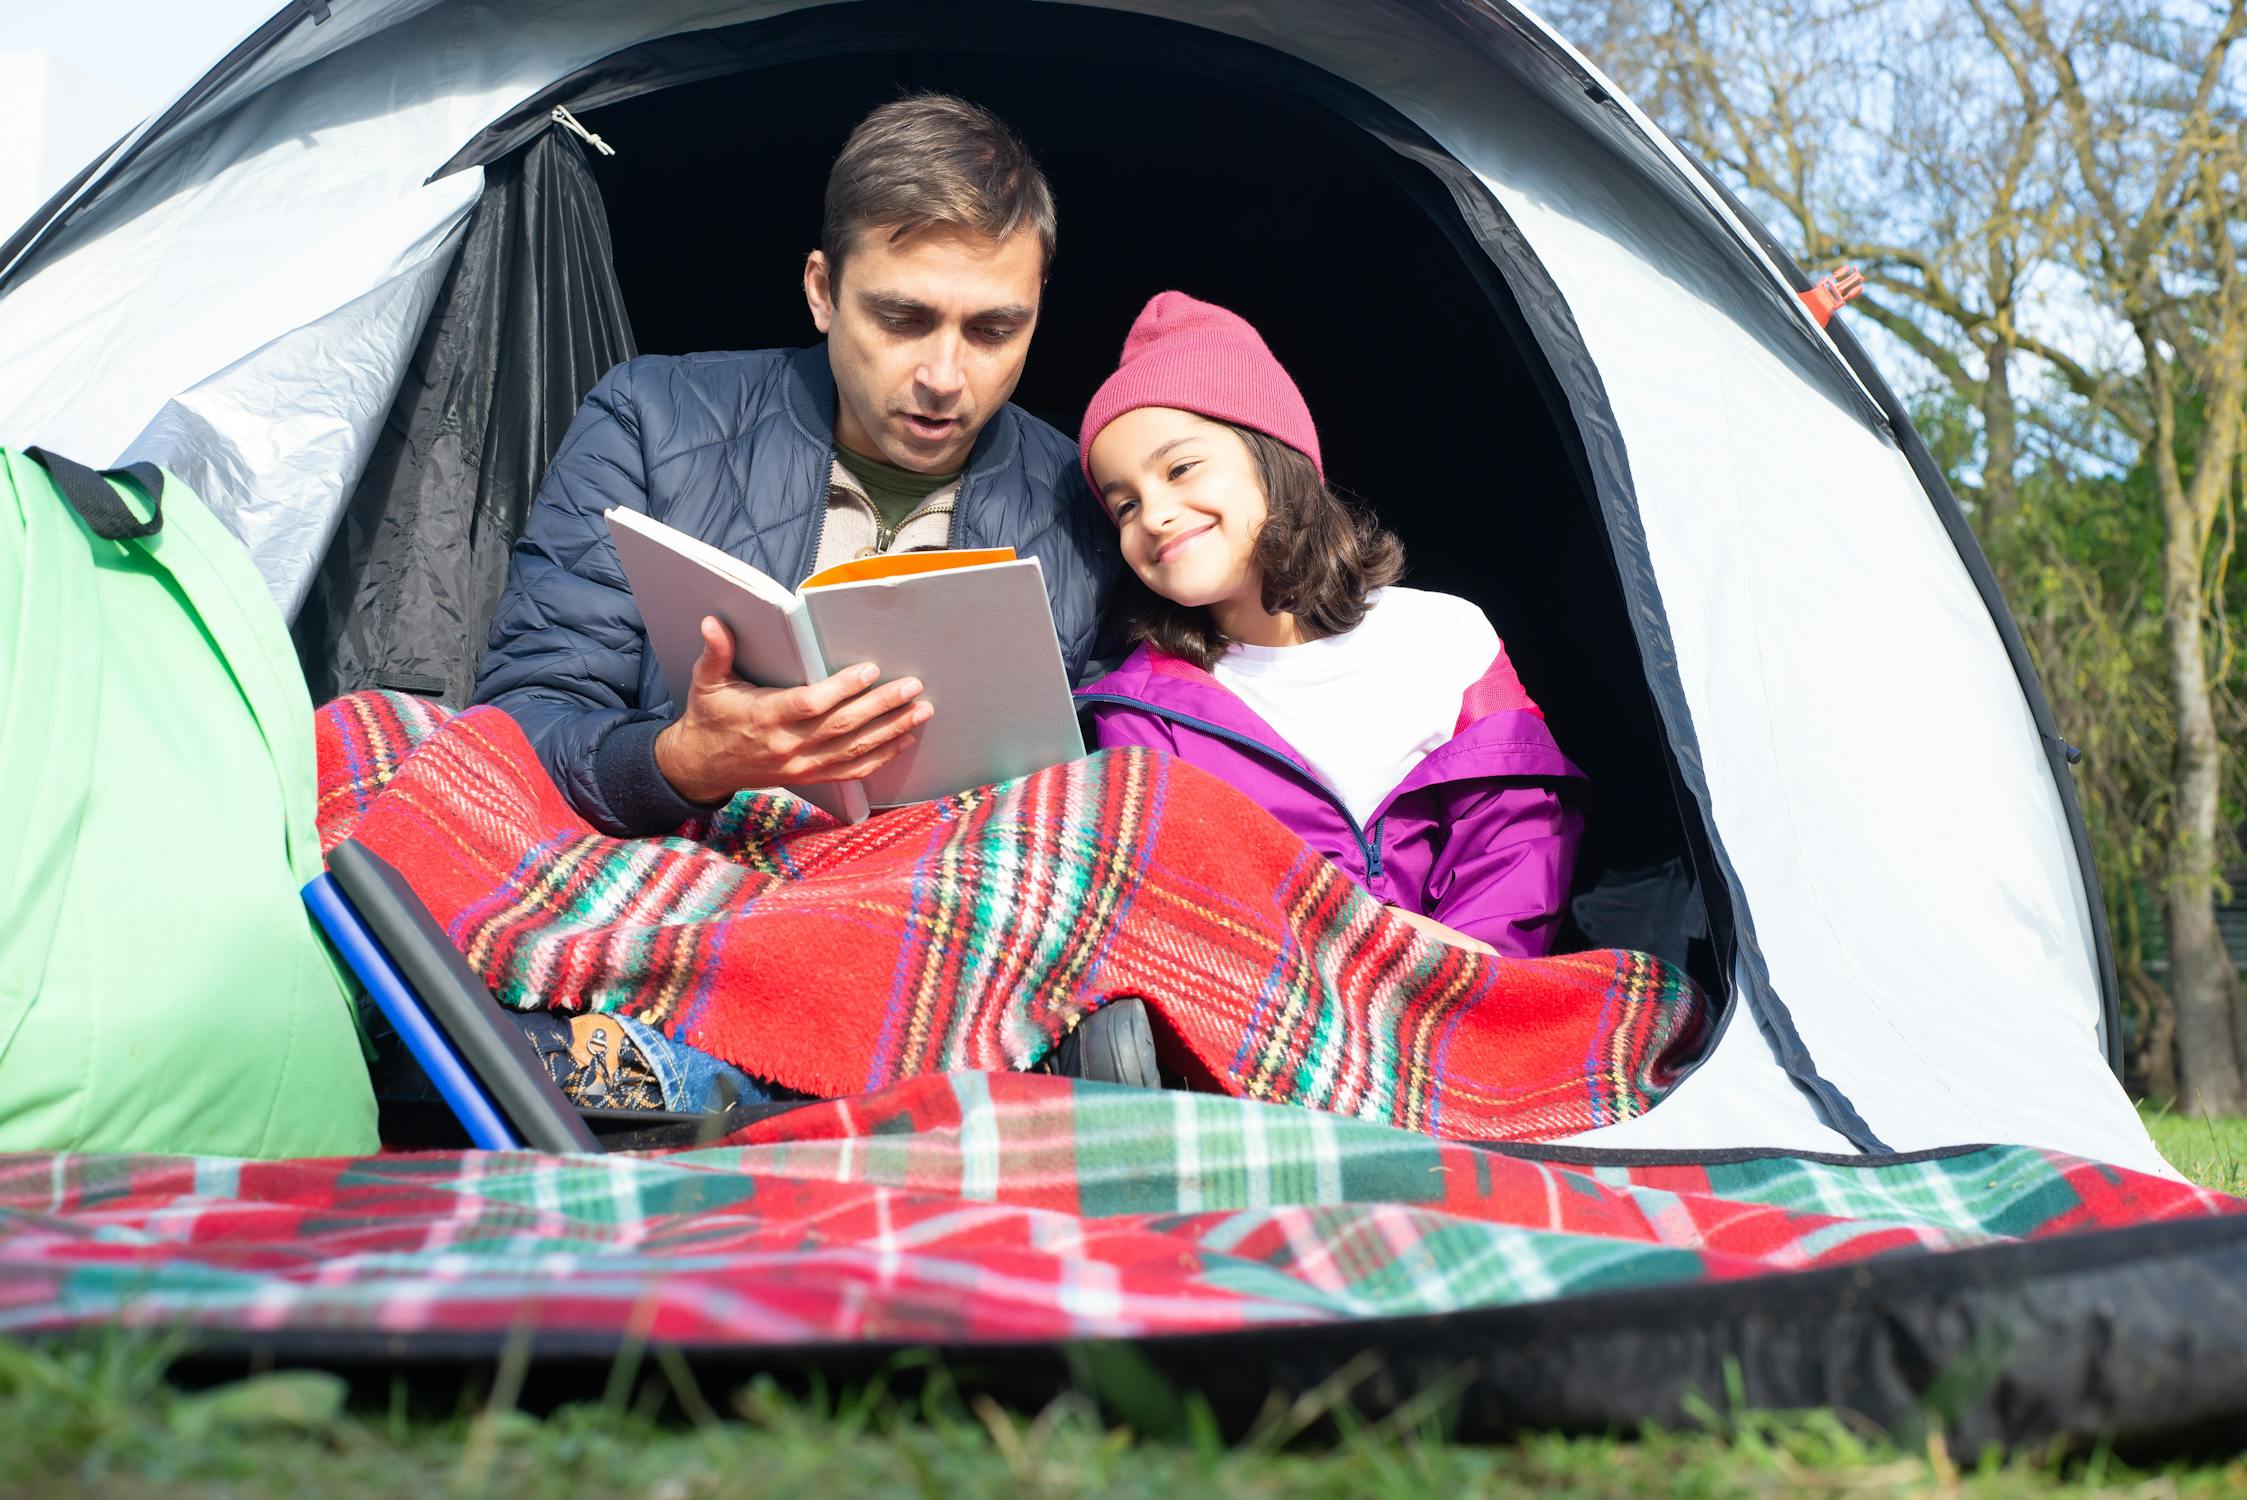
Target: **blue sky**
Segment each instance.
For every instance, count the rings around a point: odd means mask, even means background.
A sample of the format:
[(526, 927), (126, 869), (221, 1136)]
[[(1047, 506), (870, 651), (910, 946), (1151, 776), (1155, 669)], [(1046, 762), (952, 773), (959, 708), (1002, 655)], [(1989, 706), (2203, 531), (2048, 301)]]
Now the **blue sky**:
[(144, 113), (161, 106), (257, 24), (283, 7), (284, 0), (0, 0), (0, 50), (50, 51), (142, 103)]
[(97, 153), (176, 97), (241, 38), (279, 8), (283, 0), (0, 0), (0, 137), (10, 148), (0, 154), (0, 239), (6, 235)]

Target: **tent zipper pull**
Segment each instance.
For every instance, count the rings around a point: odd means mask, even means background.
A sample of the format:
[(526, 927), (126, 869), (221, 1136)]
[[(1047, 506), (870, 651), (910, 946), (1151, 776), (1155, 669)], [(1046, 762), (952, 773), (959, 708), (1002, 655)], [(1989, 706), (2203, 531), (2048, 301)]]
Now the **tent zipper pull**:
[(557, 105), (550, 111), (550, 119), (581, 138), (603, 156), (615, 156), (615, 150), (604, 141), (601, 136), (591, 131), (564, 106)]

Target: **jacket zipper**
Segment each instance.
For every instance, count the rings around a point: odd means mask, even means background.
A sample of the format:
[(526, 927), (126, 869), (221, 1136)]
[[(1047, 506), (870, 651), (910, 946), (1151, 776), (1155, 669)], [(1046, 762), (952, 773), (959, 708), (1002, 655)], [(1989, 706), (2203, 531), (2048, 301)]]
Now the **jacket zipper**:
[(1380, 878), (1383, 866), (1381, 847), (1387, 814), (1376, 820), (1370, 838), (1338, 796), (1302, 768), (1251, 737), (1200, 718), (1120, 695), (1080, 692), (1074, 696), (1079, 703), (1107, 703), (1152, 713), (1254, 751), (1295, 773), (1342, 816), (1360, 850), (1369, 881)]
[[(885, 527), (881, 521), (879, 511), (861, 495), (861, 500), (876, 517), (876, 554), (886, 554), (898, 534), (930, 509), (929, 503), (918, 506), (893, 527)], [(947, 515), (947, 547), (956, 547), (959, 507), (968, 478), (964, 471), (953, 487), (952, 508)], [(820, 508), (818, 522), (813, 531), (810, 561), (815, 564), (823, 543), (829, 504), (823, 503)], [(831, 447), (828, 458), (829, 489), (833, 488), (832, 475), (837, 461)]]
[[(877, 553), (886, 555), (902, 531), (931, 512), (933, 502), (928, 502), (912, 510), (893, 527), (882, 525), (877, 511), (876, 544)], [(954, 508), (947, 512), (947, 540), (949, 543), (952, 527), (951, 515), (956, 514), (957, 489), (955, 484), (953, 501), (949, 503)]]
[(828, 498), (833, 486), (833, 473), (837, 461), (831, 447), (827, 457), (827, 464), (816, 522), (811, 534), (809, 549), (800, 560), (796, 573), (799, 582), (815, 569), (823, 547), (828, 515), (831, 505)]

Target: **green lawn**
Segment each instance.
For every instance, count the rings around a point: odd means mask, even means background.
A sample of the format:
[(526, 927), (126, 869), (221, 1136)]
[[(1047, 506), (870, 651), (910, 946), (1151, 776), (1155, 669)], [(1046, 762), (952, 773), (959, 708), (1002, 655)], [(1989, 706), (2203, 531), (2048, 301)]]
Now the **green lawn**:
[(623, 1401), (571, 1406), (537, 1419), (492, 1402), (450, 1415), (411, 1411), (412, 1393), (355, 1407), (332, 1376), (290, 1372), (190, 1394), (171, 1389), (149, 1347), (117, 1340), (53, 1352), (0, 1345), (0, 1446), (11, 1451), (1, 1491), (35, 1497), (198, 1495), (303, 1500), (319, 1496), (648, 1497), (653, 1500), (730, 1496), (914, 1496), (1185, 1497), (1628, 1496), (1905, 1496), (1933, 1491), (1978, 1496), (2214, 1496), (2247, 1493), (2247, 1462), (2140, 1472), (2093, 1455), (1972, 1462), (1939, 1447), (1904, 1453), (1824, 1414), (1745, 1419), (1689, 1434), (1652, 1431), (1614, 1439), (1539, 1438), (1481, 1447), (1444, 1443), (1435, 1424), (1363, 1427), (1342, 1420), (1343, 1436), (1308, 1445), (1291, 1435), (1320, 1409), (1279, 1413), (1263, 1432), (1230, 1446), (1194, 1431), (1155, 1443), (1101, 1421), (1079, 1397), (1064, 1397), (1039, 1414), (1018, 1414), (944, 1392), (908, 1405), (872, 1386), (831, 1401), (783, 1396), (762, 1385), (674, 1400), (659, 1376), (642, 1396), (694, 1414), (657, 1419)]
[[(606, 1399), (529, 1417), (501, 1392), (432, 1411), (428, 1394), (403, 1387), (356, 1403), (332, 1376), (286, 1372), (209, 1390), (183, 1391), (166, 1382), (166, 1351), (148, 1339), (114, 1338), (36, 1350), (0, 1342), (0, 1493), (30, 1496), (236, 1496), (291, 1500), (335, 1494), (378, 1496), (649, 1497), (1017, 1496), (1189, 1497), (1620, 1496), (2210, 1496), (2247, 1494), (2247, 1460), (2143, 1473), (2092, 1455), (1979, 1460), (1935, 1446), (1904, 1452), (1825, 1413), (1728, 1419), (1688, 1432), (1651, 1431), (1607, 1439), (1534, 1438), (1494, 1447), (1445, 1443), (1438, 1411), (1368, 1427), (1331, 1402), (1299, 1402), (1238, 1443), (1221, 1442), (1189, 1401), (1181, 1430), (1157, 1442), (1103, 1419), (1083, 1396), (1065, 1395), (1040, 1413), (1009, 1412), (931, 1380), (909, 1401), (878, 1383), (831, 1397), (786, 1395), (767, 1384), (703, 1391), (683, 1368), (654, 1364), (639, 1381), (617, 1381)], [(2247, 1193), (2247, 1120), (2195, 1121), (2149, 1108), (2145, 1117), (2163, 1151), (2184, 1173), (2207, 1185)]]
[(2197, 1184), (2247, 1196), (2247, 1118), (2194, 1118), (2176, 1114), (2162, 1107), (2140, 1105), (2140, 1111), (2161, 1152), (2180, 1172)]

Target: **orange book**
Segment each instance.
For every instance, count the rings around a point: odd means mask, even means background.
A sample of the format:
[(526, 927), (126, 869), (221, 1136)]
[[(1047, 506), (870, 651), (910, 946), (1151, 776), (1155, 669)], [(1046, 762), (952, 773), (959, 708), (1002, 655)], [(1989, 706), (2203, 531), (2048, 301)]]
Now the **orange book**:
[(715, 547), (635, 511), (617, 508), (606, 513), (613, 541), (674, 703), (683, 702), (700, 649), (700, 620), (714, 614), (734, 636), (736, 673), (761, 687), (798, 687), (864, 661), (876, 664), (882, 682), (916, 676), (934, 712), (911, 750), (861, 781), (789, 788), (846, 821), (859, 821), (873, 809), (909, 804), (1008, 779), (1083, 755), (1084, 750), (1039, 562), (1005, 549), (923, 551), (856, 560), (817, 573), (793, 590)]

